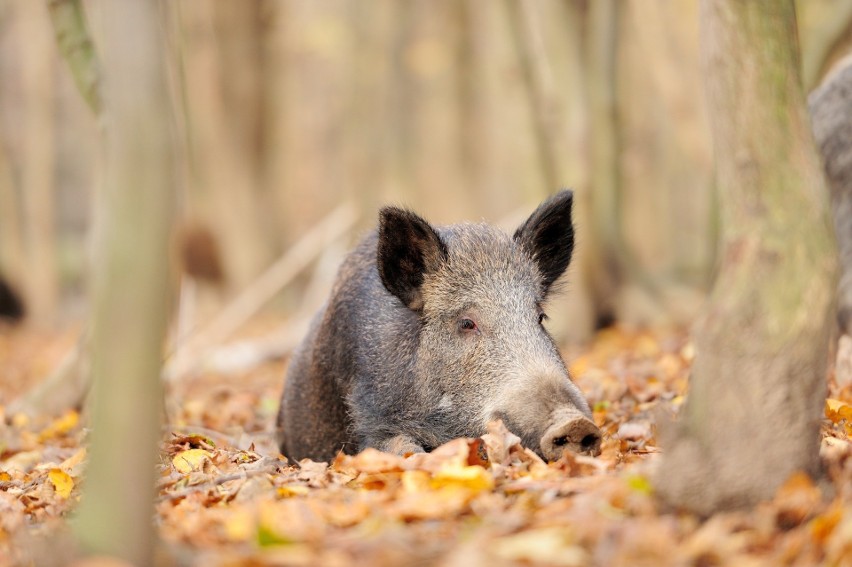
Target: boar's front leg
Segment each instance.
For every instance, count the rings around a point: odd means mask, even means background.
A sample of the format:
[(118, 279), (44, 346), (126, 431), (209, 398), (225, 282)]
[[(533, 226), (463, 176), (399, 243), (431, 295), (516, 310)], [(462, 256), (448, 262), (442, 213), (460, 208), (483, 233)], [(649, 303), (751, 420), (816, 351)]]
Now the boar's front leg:
[(391, 438), (385, 439), (375, 443), (366, 443), (365, 446), (371, 446), (381, 451), (404, 456), (413, 453), (421, 453), (425, 452), (424, 448), (412, 438), (404, 434), (400, 434)]

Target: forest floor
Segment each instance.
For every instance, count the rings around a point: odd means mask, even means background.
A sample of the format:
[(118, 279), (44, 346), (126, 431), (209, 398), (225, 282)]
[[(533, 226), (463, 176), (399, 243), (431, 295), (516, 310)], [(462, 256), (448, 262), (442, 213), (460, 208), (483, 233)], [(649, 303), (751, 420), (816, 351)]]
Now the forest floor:
[[(560, 565), (564, 566), (721, 565), (852, 565), (852, 387), (838, 388), (831, 372), (820, 446), (828, 481), (815, 484), (806, 476), (792, 476), (772, 500), (750, 510), (719, 514), (707, 520), (664, 508), (655, 500), (651, 474), (659, 461), (656, 424), (662, 416), (677, 414), (684, 400), (694, 350), (684, 333), (631, 333), (611, 328), (600, 333), (589, 347), (565, 350), (573, 375), (593, 404), (595, 419), (605, 433), (600, 457), (566, 457), (549, 465), (517, 444), (517, 438), (496, 423), (482, 440), (456, 440), (428, 454), (402, 458), (369, 450), (357, 456), (340, 456), (332, 463), (288, 463), (277, 451), (271, 430), (283, 381), (285, 362), (272, 362), (238, 375), (201, 374), (172, 389), (169, 401), (171, 420), (162, 441), (155, 519), (163, 543), (158, 553), (162, 564), (199, 565), (439, 565), (469, 567), (481, 565)], [(0, 330), (0, 555), (0, 564), (47, 564), (38, 538), (62, 529), (80, 499), (86, 461), (84, 420), (74, 411), (48, 419), (5, 414), (2, 407), (51, 369), (74, 340), (73, 333), (51, 335), (28, 330)]]

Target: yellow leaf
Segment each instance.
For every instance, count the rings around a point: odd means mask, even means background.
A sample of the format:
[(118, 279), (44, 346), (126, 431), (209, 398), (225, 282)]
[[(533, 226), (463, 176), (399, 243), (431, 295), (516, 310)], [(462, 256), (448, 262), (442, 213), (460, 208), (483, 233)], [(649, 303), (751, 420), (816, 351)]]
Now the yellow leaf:
[(826, 399), (825, 412), (826, 417), (834, 423), (838, 423), (842, 420), (847, 420), (847, 422), (852, 422), (852, 406), (840, 400), (828, 398), (830, 399)]
[(64, 499), (68, 498), (74, 486), (74, 480), (66, 473), (60, 469), (54, 468), (49, 471), (48, 476), (56, 491), (57, 495)]
[(6, 482), (11, 481), (11, 476), (8, 472), (4, 471), (0, 471), (0, 482)]
[(278, 487), (277, 492), (280, 497), (285, 498), (295, 496), (303, 496), (309, 494), (309, 487), (302, 485), (285, 485)]
[(433, 488), (441, 488), (450, 486), (466, 488), (473, 491), (491, 490), (494, 486), (494, 478), (487, 470), (478, 465), (466, 466), (455, 464), (451, 464), (440, 469), (434, 476), (431, 483)]
[(426, 471), (418, 470), (412, 470), (410, 471), (404, 471), (401, 476), (402, 488), (407, 492), (422, 492), (430, 489), (430, 476)]
[(210, 458), (210, 453), (203, 449), (188, 449), (177, 454), (172, 460), (173, 465), (178, 472), (185, 474), (198, 470), (202, 467), (204, 462)]
[(632, 475), (627, 478), (627, 484), (631, 490), (647, 495), (653, 494), (653, 488), (648, 478), (640, 475)]
[(224, 526), (226, 534), (229, 540), (237, 542), (247, 541), (255, 535), (256, 527), (254, 517), (248, 510), (239, 508), (231, 511), (226, 517)]
[(39, 434), (39, 440), (42, 441), (56, 437), (65, 434), (78, 425), (79, 421), (79, 414), (74, 410), (68, 412), (63, 416), (55, 420)]

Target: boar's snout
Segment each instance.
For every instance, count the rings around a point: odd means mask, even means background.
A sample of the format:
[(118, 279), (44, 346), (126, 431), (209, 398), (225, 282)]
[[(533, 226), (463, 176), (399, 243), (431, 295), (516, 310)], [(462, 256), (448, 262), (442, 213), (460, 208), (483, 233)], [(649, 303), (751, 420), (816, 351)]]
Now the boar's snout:
[(600, 455), (601, 432), (593, 422), (585, 416), (574, 414), (566, 416), (547, 429), (540, 441), (541, 452), (547, 460), (552, 461), (561, 458), (565, 450), (580, 454), (586, 454), (594, 456)]

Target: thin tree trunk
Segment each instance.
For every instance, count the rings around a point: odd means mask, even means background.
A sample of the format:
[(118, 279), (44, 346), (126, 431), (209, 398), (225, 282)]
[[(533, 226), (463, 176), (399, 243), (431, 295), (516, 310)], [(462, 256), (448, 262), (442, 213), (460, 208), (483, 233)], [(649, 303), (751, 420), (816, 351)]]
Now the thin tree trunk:
[(597, 258), (597, 262), (590, 266), (591, 290), (596, 293), (595, 300), (599, 313), (613, 315), (616, 308), (614, 300), (620, 284), (624, 267), (618, 251), (622, 248), (620, 226), (621, 222), (619, 192), (619, 156), (618, 119), (616, 112), (616, 57), (619, 3), (614, 0), (599, 0), (590, 4), (587, 27), (587, 44), (588, 56), (586, 85), (589, 110), (591, 210), (592, 217), (586, 222), (591, 222), (595, 235), (591, 242), (594, 249), (588, 252)]
[(533, 0), (509, 1), (508, 5), (513, 25), (513, 35), (521, 60), (532, 110), (544, 184), (542, 193), (545, 197), (560, 188), (575, 188), (575, 215), (577, 219), (578, 241), (584, 244), (576, 250), (569, 277), (572, 292), (556, 299), (552, 311), (557, 314), (550, 327), (556, 338), (579, 342), (590, 340), (599, 318), (592, 274), (596, 269), (594, 232), (585, 220), (592, 217), (584, 156), (582, 150), (586, 128), (580, 108), (585, 101), (581, 77), (582, 70), (577, 11), (561, 2)]
[(258, 178), (253, 169), (251, 147), (241, 143), (241, 137), (234, 126), (223, 88), (225, 82), (214, 22), (214, 4), (207, 2), (176, 3), (172, 8), (179, 15), (184, 36), (182, 49), (185, 99), (193, 102), (185, 107), (188, 122), (193, 179), (191, 185), (194, 205), (202, 208), (201, 215), (213, 227), (222, 247), (227, 283), (238, 290), (249, 284), (270, 262), (272, 255), (263, 232), (256, 200)]
[(828, 206), (828, 192), (811, 134), (801, 81), (793, 0), (763, 3), (734, 0), (703, 0), (701, 5), (702, 49), (715, 148), (722, 217), (721, 268), (705, 315), (695, 335), (697, 355), (684, 414), (668, 442), (657, 485), (661, 496), (670, 503), (705, 514), (724, 509), (750, 505), (771, 495), (794, 471), (819, 474), (818, 436), (824, 398), (829, 335), (833, 322), (836, 252)]
[(160, 370), (169, 296), (168, 253), (174, 194), (172, 139), (167, 120), (169, 104), (166, 90), (159, 7), (157, 2), (104, 2), (101, 7), (103, 20), (106, 122), (105, 143), (105, 184), (100, 208), (102, 228), (98, 233), (93, 295), (93, 391), (91, 459), (86, 480), (86, 487), (75, 531), (84, 548), (94, 553), (120, 557), (135, 565), (151, 565), (155, 536), (152, 522), (156, 451), (162, 405)]
[(22, 122), (24, 133), (24, 151), (22, 171), (22, 180), (24, 212), (24, 231), (28, 260), (26, 291), (31, 319), (45, 324), (55, 317), (59, 292), (54, 219), (54, 166), (55, 162), (54, 139), (54, 69), (53, 40), (48, 22), (47, 7), (38, 2), (22, 2), (22, 42), (27, 46), (23, 53), (26, 61), (22, 67), (25, 102)]
[(14, 284), (17, 290), (24, 281), (26, 261), (20, 219), (20, 202), (5, 148), (0, 143), (0, 269), (5, 277)]

